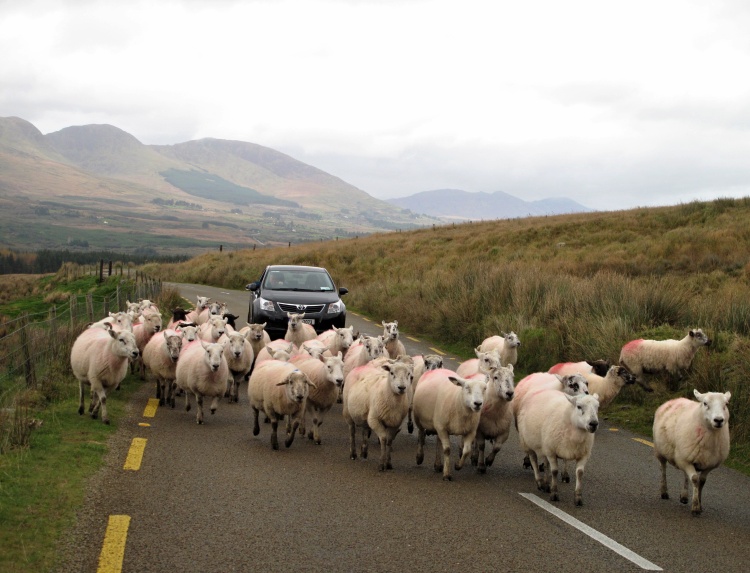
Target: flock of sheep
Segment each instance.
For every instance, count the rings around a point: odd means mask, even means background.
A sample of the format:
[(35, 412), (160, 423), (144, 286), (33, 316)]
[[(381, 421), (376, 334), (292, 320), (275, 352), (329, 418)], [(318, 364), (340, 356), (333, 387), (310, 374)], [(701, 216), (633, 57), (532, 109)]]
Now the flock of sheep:
[[(611, 402), (625, 384), (637, 382), (650, 391), (643, 374), (666, 371), (677, 376), (686, 372), (699, 348), (711, 342), (700, 329), (690, 330), (683, 340), (634, 340), (622, 347), (619, 366), (600, 361), (556, 364), (547, 372), (534, 373), (513, 384), (520, 342), (515, 332), (487, 338), (475, 350), (476, 358), (462, 363), (455, 372), (444, 368), (439, 355), (409, 356), (400, 340), (397, 321), (383, 323), (383, 336), (354, 335), (353, 327), (333, 329), (318, 335), (300, 314), (290, 314), (285, 339), (271, 341), (261, 323), (234, 330), (234, 317), (223, 305), (199, 296), (194, 310), (175, 309), (166, 330), (161, 328), (161, 311), (148, 300), (128, 304), (127, 312), (114, 313), (84, 330), (72, 346), (71, 365), (80, 387), (79, 415), (84, 413), (84, 386), (91, 386), (90, 415), (107, 423), (106, 393), (120, 384), (129, 367), (155, 382), (159, 403), (174, 406), (177, 393), (185, 394), (185, 410), (191, 410), (191, 395), (196, 399), (196, 423), (203, 424), (203, 401), (210, 398), (212, 415), (223, 397), (235, 402), (244, 380), (254, 418), (253, 435), (259, 435), (261, 412), (271, 424), (271, 447), (278, 449), (278, 423), (285, 422), (285, 446), (290, 448), (297, 432), (321, 444), (321, 423), (334, 404), (341, 401), (343, 416), (349, 428), (350, 458), (367, 457), (370, 434), (375, 431), (380, 444), (379, 470), (392, 470), (391, 447), (405, 420), (408, 432), (418, 429), (417, 465), (423, 463), (425, 436), (437, 435), (434, 468), (451, 480), (451, 435), (460, 438), (461, 453), (453, 468), (460, 470), (469, 458), (482, 474), (491, 465), (514, 425), (539, 489), (550, 493), (551, 500), (558, 501), (558, 480), (569, 481), (566, 462), (575, 462), (575, 505), (582, 505), (582, 479), (598, 425), (598, 410)], [(708, 473), (723, 462), (729, 453), (728, 404), (730, 393), (709, 392), (702, 394), (695, 390), (695, 401), (682, 398), (666, 402), (655, 413), (653, 430), (654, 450), (662, 469), (661, 496), (667, 499), (666, 462), (684, 471), (685, 478), (679, 501), (688, 503), (688, 482), (692, 483), (692, 514), (701, 514), (701, 494)], [(361, 433), (359, 452), (356, 445), (358, 429)]]

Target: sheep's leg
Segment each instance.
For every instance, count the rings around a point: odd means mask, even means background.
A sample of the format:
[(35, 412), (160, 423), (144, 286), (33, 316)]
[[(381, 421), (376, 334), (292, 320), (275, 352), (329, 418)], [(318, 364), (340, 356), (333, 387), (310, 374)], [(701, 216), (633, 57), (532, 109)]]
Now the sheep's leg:
[(92, 384), (92, 390), (91, 388), (90, 396), (89, 413), (92, 419), (96, 419), (98, 416), (99, 407), (98, 396), (94, 390)]
[(193, 393), (195, 394), (197, 406), (196, 419), (197, 424), (203, 424), (203, 396), (197, 393)]
[[(287, 435), (285, 442), (285, 448), (289, 448), (292, 444), (300, 424), (299, 417), (296, 417), (292, 423), (291, 431)], [(291, 423), (291, 414), (289, 417)], [(304, 416), (304, 411), (302, 413)]]
[(210, 408), (211, 415), (214, 415), (218, 407), (219, 400), (219, 396), (215, 396), (212, 401)]
[(683, 470), (684, 476), (683, 486), (680, 493), (680, 502), (684, 504), (688, 504), (688, 493), (690, 478), (688, 474), (687, 470)]
[(412, 408), (410, 405), (407, 412), (407, 429), (409, 434), (412, 434), (414, 429), (414, 425), (412, 415)]
[[(442, 432), (438, 432), (437, 449), (438, 453), (442, 447), (442, 462), (443, 480), (452, 480), (450, 459), (451, 453), (451, 448), (450, 437), (446, 430)], [(461, 466), (467, 455), (467, 449), (470, 454), (471, 442), (464, 443), (463, 453), (456, 465), (456, 470), (461, 469), (459, 463)], [(438, 459), (436, 456), (436, 471), (439, 471), (438, 464)]]
[(84, 411), (84, 382), (79, 380), (79, 406), (78, 411), (79, 415), (83, 415)]
[(166, 402), (171, 406), (169, 407), (174, 408), (175, 404), (174, 391), (174, 381), (170, 380), (166, 380), (166, 392), (167, 390)]
[(659, 461), (661, 468), (661, 478), (660, 487), (661, 499), (667, 500), (669, 498), (667, 482), (666, 473), (666, 466), (667, 462), (666, 459), (658, 455), (657, 456), (657, 460)]
[(699, 473), (699, 477), (698, 500), (699, 505), (702, 512), (702, 493), (709, 471), (704, 471)]
[(278, 430), (278, 420), (276, 417), (270, 418), (269, 416), (272, 431), (271, 436), (271, 441), (272, 449), (277, 450), (279, 449), (277, 432)]
[(393, 441), (400, 430), (400, 428), (392, 428), (388, 430), (388, 439), (389, 439), (388, 443), (386, 465), (386, 470), (390, 470), (393, 469), (391, 455), (392, 457), (392, 447)]
[(357, 459), (356, 448), (356, 427), (353, 422), (349, 422), (350, 446), (350, 459), (355, 460)]
[(480, 473), (486, 473), (487, 464), (485, 459), (486, 437), (482, 434), (478, 432), (472, 448), (471, 460), (473, 465), (477, 466), (477, 471)]
[(371, 430), (367, 424), (365, 423), (362, 430), (362, 439), (361, 450), (360, 454), (363, 459), (367, 459), (368, 455), (369, 440), (371, 436)]
[[(436, 438), (436, 446), (435, 453), (434, 470), (437, 472), (443, 472), (445, 463), (443, 457), (443, 452), (442, 441), (439, 435)], [(450, 456), (450, 450), (449, 453)]]
[[(701, 488), (702, 490), (701, 478), (702, 474), (696, 471), (694, 466), (692, 464), (687, 467), (687, 471), (685, 472), (686, 478), (685, 482), (687, 485), (688, 477), (692, 484), (693, 493), (692, 497), (691, 512), (694, 516), (700, 515), (702, 511), (701, 500)], [(705, 483), (705, 478), (702, 479)], [(687, 502), (687, 495), (686, 500)]]
[(259, 418), (259, 409), (253, 407), (254, 420), (253, 423), (253, 436), (257, 436), (258, 435), (260, 431)]
[(461, 470), (466, 460), (471, 456), (472, 446), (475, 440), (475, 433), (473, 433), (468, 435), (463, 438), (463, 443), (462, 454), (458, 461), (456, 462), (455, 467), (456, 471)]
[(582, 481), (584, 473), (584, 469), (586, 460), (579, 460), (576, 465), (576, 481), (575, 494), (574, 501), (576, 506), (583, 506), (582, 495)]
[(416, 457), (416, 461), (417, 465), (422, 465), (424, 458), (424, 449), (425, 439), (426, 433), (424, 429), (418, 427), (418, 445)]
[(164, 398), (162, 395), (162, 380), (157, 376), (155, 376), (155, 386), (156, 398), (159, 399), (159, 404), (160, 406), (164, 405)]
[(96, 418), (100, 409), (101, 409), (102, 418), (102, 422), (106, 424), (110, 423), (107, 412), (106, 403), (106, 392), (104, 388), (98, 387), (95, 392), (96, 396), (96, 404), (92, 413), (92, 418)]
[(567, 460), (562, 460), (562, 468), (560, 476), (560, 480), (564, 483), (568, 483), (570, 482), (570, 478), (567, 467)]
[(536, 452), (530, 449), (527, 456), (529, 459), (530, 464), (534, 472), (534, 475), (538, 490), (543, 491), (548, 491), (545, 487), (546, 484), (543, 482), (542, 477), (540, 473), (538, 462), (538, 458)]
[(489, 467), (494, 463), (494, 460), (498, 452), (500, 451), (503, 441), (499, 440), (497, 438), (489, 441), (492, 443), (492, 448), (489, 454), (486, 458), (486, 466)]
[(320, 445), (322, 443), (320, 435), (320, 427), (323, 422), (323, 412), (314, 407), (312, 417), (312, 436), (313, 440), (316, 445)]
[(558, 473), (559, 473), (557, 461), (557, 457), (553, 454), (553, 455), (547, 457), (547, 461), (549, 465), (551, 477), (550, 492), (550, 501), (559, 501), (558, 488)]

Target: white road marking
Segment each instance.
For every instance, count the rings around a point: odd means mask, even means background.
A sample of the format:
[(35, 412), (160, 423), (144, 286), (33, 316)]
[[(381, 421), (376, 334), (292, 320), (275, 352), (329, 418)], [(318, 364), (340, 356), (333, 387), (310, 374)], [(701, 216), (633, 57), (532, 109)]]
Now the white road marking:
[(520, 493), (520, 495), (570, 525), (597, 541), (606, 547), (632, 562), (644, 570), (657, 571), (662, 571), (661, 567), (649, 561), (623, 546), (610, 538), (564, 512), (553, 505), (532, 494)]

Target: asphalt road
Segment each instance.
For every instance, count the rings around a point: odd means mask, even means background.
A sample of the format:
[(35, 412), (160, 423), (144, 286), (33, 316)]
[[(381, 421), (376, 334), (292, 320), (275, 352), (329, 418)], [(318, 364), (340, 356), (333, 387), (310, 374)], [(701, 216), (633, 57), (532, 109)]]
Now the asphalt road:
[[(154, 389), (144, 384), (130, 404), (126, 418), (118, 421), (106, 466), (90, 483), (85, 507), (60, 549), (63, 559), (59, 571), (96, 571), (101, 552), (108, 553), (111, 541), (104, 542), (109, 516), (127, 516), (122, 572), (337, 571), (383, 572), (522, 571), (636, 571), (657, 567), (667, 571), (714, 572), (747, 572), (750, 564), (750, 478), (723, 467), (711, 473), (704, 491), (704, 514), (696, 518), (677, 499), (683, 478), (671, 467), (668, 474), (672, 500), (659, 499), (659, 468), (650, 447), (629, 432), (602, 423), (584, 479), (584, 507), (573, 507), (573, 484), (561, 484), (560, 501), (548, 505), (547, 495), (536, 490), (531, 470), (522, 469), (522, 454), (514, 431), (485, 476), (466, 466), (447, 483), (433, 470), (434, 438), (428, 438), (424, 465), (415, 465), (416, 437), (403, 430), (394, 441), (393, 471), (377, 472), (378, 447), (373, 437), (369, 460), (348, 459), (348, 433), (337, 404), (322, 427), (322, 446), (298, 436), (290, 448), (270, 449), (270, 426), (262, 425), (259, 437), (252, 436), (252, 418), (245, 391), (237, 404), (221, 403), (216, 414), (198, 427), (193, 410), (158, 408), (152, 417), (145, 411)], [(250, 294), (192, 285), (179, 285), (184, 296), (193, 302), (197, 293), (227, 302), (231, 311), (245, 318)], [(139, 470), (122, 468), (135, 437), (146, 441)], [(377, 334), (380, 326), (350, 313), (348, 322), (363, 332)], [(409, 353), (431, 353), (435, 350), (402, 334)]]

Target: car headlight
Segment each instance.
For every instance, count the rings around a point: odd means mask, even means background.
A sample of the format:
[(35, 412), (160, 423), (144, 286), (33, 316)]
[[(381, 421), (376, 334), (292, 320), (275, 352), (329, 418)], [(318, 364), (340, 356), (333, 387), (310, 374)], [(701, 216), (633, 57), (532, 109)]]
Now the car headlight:
[(339, 313), (342, 311), (342, 307), (343, 307), (342, 303), (340, 300), (336, 302), (330, 304), (329, 303), (327, 312), (330, 314), (331, 313)]
[(273, 312), (275, 309), (273, 301), (271, 301), (261, 298), (259, 298), (259, 303), (260, 309), (266, 311)]

